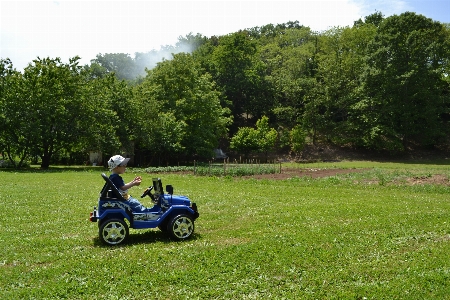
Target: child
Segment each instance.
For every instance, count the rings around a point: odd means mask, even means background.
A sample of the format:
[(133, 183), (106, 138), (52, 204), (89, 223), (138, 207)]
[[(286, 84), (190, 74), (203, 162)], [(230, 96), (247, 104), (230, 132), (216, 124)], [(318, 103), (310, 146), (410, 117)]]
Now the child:
[(119, 175), (125, 173), (127, 164), (130, 158), (125, 158), (120, 155), (116, 155), (111, 157), (108, 163), (109, 168), (112, 174), (109, 177), (113, 184), (114, 184), (128, 204), (134, 212), (149, 212), (151, 209), (143, 206), (139, 201), (128, 194), (128, 190), (134, 186), (140, 186), (142, 178), (139, 176), (135, 177), (130, 183), (125, 184), (123, 178)]

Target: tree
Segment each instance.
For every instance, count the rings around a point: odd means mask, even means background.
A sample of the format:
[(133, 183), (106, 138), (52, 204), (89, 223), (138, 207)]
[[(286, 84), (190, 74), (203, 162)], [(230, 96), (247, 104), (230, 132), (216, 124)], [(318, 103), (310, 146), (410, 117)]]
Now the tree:
[[(2, 156), (7, 156), (11, 164), (15, 167), (22, 167), (31, 154), (32, 143), (24, 138), (28, 130), (32, 129), (33, 124), (26, 120), (25, 112), (21, 102), (21, 90), (23, 81), (22, 74), (15, 70), (12, 63), (9, 59), (1, 59), (0, 62), (0, 148)], [(20, 158), (17, 164), (15, 158)]]
[(91, 61), (91, 68), (97, 71), (110, 73), (114, 73), (118, 79), (131, 81), (135, 79), (138, 75), (137, 67), (133, 58), (129, 54), (119, 53), (107, 53), (103, 54), (97, 54), (96, 58)]
[(276, 123), (283, 128), (291, 128), (300, 120), (305, 108), (305, 98), (309, 91), (314, 85), (314, 76), (317, 68), (315, 59), (316, 51), (317, 37), (311, 32), (309, 28), (296, 28), (294, 29), (286, 29), (280, 34), (274, 37), (273, 42), (264, 46), (261, 51), (261, 57), (267, 67), (267, 71), (266, 80), (273, 91), (274, 100), (270, 108), (270, 112), (276, 119)]
[(183, 139), (185, 136), (187, 129), (187, 125), (184, 121), (180, 121), (170, 112), (160, 112), (152, 123), (151, 121), (152, 126), (146, 130), (147, 138), (143, 144), (153, 150), (153, 156), (158, 159), (158, 165), (160, 165), (164, 162), (169, 162), (183, 152), (186, 148), (183, 144)]
[(257, 139), (258, 151), (263, 152), (265, 155), (267, 161), (268, 153), (269, 151), (274, 149), (277, 138), (277, 131), (274, 129), (269, 127), (269, 120), (267, 116), (264, 116), (256, 122), (256, 131)]
[(439, 143), (448, 133), (448, 123), (441, 118), (443, 112), (448, 112), (449, 96), (442, 92), (449, 87), (446, 81), (445, 66), (450, 56), (450, 42), (448, 32), (443, 25), (425, 17), (414, 13), (407, 12), (400, 15), (391, 16), (382, 22), (370, 47), (370, 54), (367, 60), (368, 67), (364, 77), (364, 92), (365, 96), (357, 105), (361, 118), (370, 124), (366, 129), (365, 134), (367, 145), (403, 151), (409, 142), (421, 146), (433, 146)]
[(306, 142), (307, 133), (301, 126), (297, 125), (297, 126), (293, 128), (290, 132), (291, 151), (295, 153), (299, 153), (300, 152), (304, 149)]
[(234, 121), (232, 132), (238, 127), (247, 124), (247, 122), (253, 123), (252, 119), (258, 119), (269, 106), (266, 102), (271, 99), (267, 94), (266, 86), (264, 83), (264, 66), (258, 56), (257, 43), (251, 39), (246, 31), (240, 31), (220, 38), (216, 47), (215, 47), (211, 58), (213, 62), (212, 74), (214, 79), (223, 90), (226, 97), (232, 104), (231, 110), (232, 110)]
[(83, 140), (82, 148), (85, 150), (96, 151), (100, 151), (106, 154), (111, 154), (125, 152), (132, 154), (134, 150), (133, 143), (136, 139), (138, 134), (138, 120), (136, 119), (137, 109), (134, 103), (133, 98), (132, 89), (122, 80), (118, 80), (112, 72), (103, 77), (89, 80), (85, 85), (84, 102), (83, 100), (85, 125), (82, 132)]
[(354, 27), (364, 26), (366, 24), (371, 24), (378, 28), (384, 19), (384, 17), (382, 13), (381, 12), (377, 12), (375, 13), (365, 17), (363, 22), (361, 19), (360, 19), (354, 22)]
[[(159, 110), (152, 118), (159, 117), (163, 112), (165, 117), (170, 119), (174, 125), (173, 117), (178, 122), (186, 124), (177, 129), (177, 140), (183, 132), (181, 146), (176, 146), (177, 151), (183, 149), (185, 154), (189, 156), (211, 157), (212, 150), (217, 147), (219, 138), (225, 136), (231, 120), (228, 116), (230, 110), (223, 108), (220, 104), (220, 94), (208, 73), (202, 73), (200, 67), (194, 60), (191, 54), (181, 53), (173, 55), (173, 60), (160, 62), (153, 70), (149, 71), (136, 96), (140, 103), (153, 103)], [(158, 127), (162, 129), (170, 127)], [(172, 148), (171, 153), (176, 149)]]
[(84, 104), (82, 100), (83, 83), (77, 56), (69, 60), (69, 64), (63, 64), (59, 58), (53, 59), (48, 58), (42, 59), (38, 58), (26, 67), (22, 77), (17, 77), (18, 82), (15, 86), (15, 97), (8, 97), (6, 105), (5, 117), (8, 124), (9, 137), (23, 151), (30, 155), (40, 156), (42, 160), (41, 167), (48, 169), (52, 156), (65, 149), (70, 149), (77, 144), (84, 125)]
[(143, 83), (135, 88), (134, 98), (140, 109), (137, 114), (139, 125), (136, 133), (138, 137), (138, 141), (137, 145), (142, 153), (148, 152), (151, 153), (151, 161), (157, 161), (159, 166), (163, 163), (168, 163), (185, 151), (183, 144), (183, 139), (185, 135), (187, 125), (184, 121), (178, 120), (171, 111), (164, 111), (162, 107), (164, 102), (156, 98), (156, 87), (147, 77)]
[(192, 32), (184, 36), (179, 36), (177, 42), (175, 46), (176, 52), (174, 53), (191, 53), (207, 42), (207, 38), (199, 33), (195, 34), (194, 36)]
[(242, 153), (246, 156), (255, 151), (264, 153), (267, 159), (268, 152), (274, 148), (277, 138), (277, 133), (275, 129), (269, 127), (268, 119), (265, 115), (261, 119), (257, 120), (256, 124), (256, 128), (247, 127), (243, 127), (239, 128), (235, 135), (231, 139), (230, 144), (230, 148)]
[(240, 127), (236, 133), (231, 139), (230, 144), (230, 148), (244, 154), (244, 156), (248, 156), (252, 152), (258, 150), (258, 142), (257, 133), (255, 129), (250, 127)]
[[(321, 36), (318, 41), (319, 51), (316, 58), (317, 66), (316, 81), (313, 88), (308, 91), (306, 108), (304, 118), (309, 123), (303, 122), (304, 128), (309, 129), (316, 134), (320, 134), (325, 141), (341, 145), (357, 143), (360, 136), (358, 129), (353, 122), (352, 108), (361, 96), (361, 77), (365, 69), (365, 60), (367, 53), (367, 45), (372, 41), (377, 28), (371, 24), (364, 24), (360, 26), (330, 29)], [(316, 141), (317, 136), (312, 140)]]

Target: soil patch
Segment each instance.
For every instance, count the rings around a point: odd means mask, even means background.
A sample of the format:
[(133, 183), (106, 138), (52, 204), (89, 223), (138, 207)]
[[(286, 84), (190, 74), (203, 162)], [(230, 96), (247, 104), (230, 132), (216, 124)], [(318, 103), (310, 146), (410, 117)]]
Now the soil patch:
[(436, 175), (417, 177), (409, 178), (406, 180), (408, 184), (413, 185), (418, 185), (416, 184), (422, 185), (426, 184), (435, 185), (443, 185), (450, 186), (450, 180), (446, 176), (439, 174), (434, 174)]
[(331, 169), (309, 168), (282, 168), (281, 173), (269, 174), (263, 174), (248, 176), (242, 176), (242, 178), (268, 179), (281, 180), (296, 177), (307, 177), (316, 178), (329, 177), (334, 176), (340, 174), (345, 174), (361, 172), (365, 171), (367, 169)]
[[(276, 180), (282, 180), (290, 178), (299, 177), (321, 178), (325, 177), (329, 177), (341, 174), (346, 174), (362, 172), (366, 171), (368, 169), (330, 169), (308, 168), (283, 168), (281, 173), (271, 174), (263, 174), (247, 176), (242, 176), (241, 178), (267, 179)], [(431, 185), (441, 185), (450, 186), (450, 180), (447, 176), (440, 174), (433, 174), (435, 175), (408, 178), (404, 181), (398, 182), (394, 181), (388, 184), (424, 185), (428, 184)], [(380, 182), (376, 179), (370, 181), (370, 184), (377, 184)]]

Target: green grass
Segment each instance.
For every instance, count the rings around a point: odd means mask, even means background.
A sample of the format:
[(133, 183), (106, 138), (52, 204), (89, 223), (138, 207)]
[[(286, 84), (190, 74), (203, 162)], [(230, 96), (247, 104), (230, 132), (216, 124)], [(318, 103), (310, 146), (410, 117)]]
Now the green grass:
[[(102, 185), (101, 168), (53, 168), (49, 171), (0, 171), (0, 275), (0, 299), (448, 299), (450, 292), (450, 187), (439, 185), (409, 185), (397, 179), (427, 174), (442, 174), (449, 176), (450, 165), (435, 163), (415, 164), (397, 163), (344, 162), (340, 163), (320, 163), (320, 168), (365, 168), (365, 172), (319, 179), (295, 178), (279, 181), (203, 176), (164, 174), (147, 174), (131, 169), (124, 176), (126, 181), (138, 174), (144, 177), (144, 185), (131, 189), (136, 197), (158, 175), (165, 184), (173, 184), (176, 193), (187, 195), (198, 204), (200, 216), (196, 223), (196, 232), (191, 240), (175, 243), (158, 230), (131, 230), (129, 243), (118, 247), (106, 247), (99, 244), (97, 224), (88, 222), (89, 213), (95, 205)], [(375, 177), (379, 184), (370, 184)]]

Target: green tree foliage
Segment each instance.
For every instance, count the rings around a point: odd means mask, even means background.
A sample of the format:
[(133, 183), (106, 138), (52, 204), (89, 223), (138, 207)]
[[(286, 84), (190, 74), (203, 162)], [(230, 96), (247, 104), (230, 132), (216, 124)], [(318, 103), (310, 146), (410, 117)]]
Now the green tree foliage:
[(186, 150), (186, 146), (184, 146), (183, 141), (187, 131), (187, 124), (183, 121), (177, 120), (173, 113), (169, 112), (162, 112), (157, 115), (154, 121), (150, 123), (152, 125), (151, 128), (147, 126), (148, 130), (146, 132), (147, 138), (144, 143), (148, 148), (153, 150), (153, 159), (157, 159), (158, 165), (162, 165), (165, 161), (166, 163), (173, 161), (173, 157), (177, 157)]
[(270, 150), (274, 150), (278, 135), (276, 130), (274, 128), (270, 128), (269, 123), (269, 119), (267, 116), (263, 116), (261, 119), (257, 120), (256, 125), (256, 129), (258, 149), (257, 150), (265, 154), (267, 160), (267, 155)]
[(359, 129), (352, 119), (359, 114), (352, 114), (353, 105), (359, 101), (361, 86), (361, 77), (365, 69), (365, 60), (367, 53), (367, 46), (375, 36), (376, 28), (373, 24), (366, 24), (351, 28), (333, 28), (323, 33), (318, 40), (318, 52), (315, 59), (317, 63), (316, 76), (315, 82), (306, 93), (306, 101), (303, 124), (313, 135), (313, 141), (315, 141), (318, 133), (326, 140), (337, 144), (344, 145), (350, 143), (357, 143), (360, 136)]
[(438, 144), (448, 133), (448, 125), (441, 117), (443, 112), (448, 112), (449, 96), (443, 92), (448, 88), (448, 84), (445, 80), (445, 66), (448, 62), (450, 54), (449, 37), (448, 32), (443, 25), (416, 13), (406, 13), (388, 18), (379, 26), (377, 33), (370, 46), (370, 54), (367, 61), (367, 69), (364, 80), (364, 96), (358, 104), (358, 109), (363, 120), (368, 123), (365, 135), (366, 143), (371, 147), (391, 148), (402, 151), (408, 143), (424, 146), (432, 146)]
[(224, 91), (226, 98), (231, 101), (235, 128), (244, 125), (248, 122), (252, 123), (262, 115), (265, 110), (271, 106), (266, 101), (271, 99), (266, 95), (266, 87), (264, 79), (264, 67), (257, 55), (258, 51), (256, 42), (251, 39), (246, 31), (241, 31), (220, 38), (212, 54), (213, 66), (213, 78)]
[(230, 143), (230, 148), (240, 153), (244, 154), (244, 156), (248, 156), (252, 152), (258, 150), (258, 141), (257, 132), (254, 128), (248, 127), (240, 127), (236, 133), (236, 134), (232, 136)]
[(265, 154), (266, 158), (269, 151), (274, 149), (278, 134), (276, 130), (269, 127), (269, 121), (268, 117), (264, 116), (256, 122), (256, 128), (246, 127), (241, 127), (231, 139), (230, 148), (235, 150), (240, 153), (244, 154), (246, 156), (253, 152), (261, 152)]
[[(180, 53), (173, 56), (173, 60), (160, 62), (157, 67), (149, 72), (142, 85), (140, 92), (137, 96), (141, 102), (155, 103), (155, 107), (159, 109), (158, 113), (167, 113), (163, 116), (169, 117), (185, 124), (178, 129), (175, 141), (176, 148), (169, 151), (170, 152), (183, 149), (185, 154), (189, 156), (197, 155), (201, 157), (210, 157), (213, 149), (217, 147), (218, 139), (226, 135), (231, 119), (227, 115), (230, 111), (221, 107), (219, 98), (220, 94), (217, 90), (214, 82), (208, 73), (201, 73), (191, 54)], [(178, 140), (182, 134), (182, 141)], [(164, 131), (161, 135), (168, 134)]]
[[(130, 153), (136, 148), (159, 164), (185, 157), (211, 157), (212, 150), (220, 145), (226, 149), (228, 140), (232, 149), (244, 154), (272, 151), (274, 143), (284, 150), (301, 151), (307, 136), (312, 143), (323, 142), (375, 150), (403, 151), (408, 146), (448, 146), (450, 114), (450, 27), (413, 13), (406, 13), (386, 18), (378, 12), (354, 22), (353, 27), (335, 28), (322, 32), (313, 32), (296, 21), (275, 25), (271, 24), (243, 30), (223, 36), (204, 37), (200, 34), (181, 37), (176, 45), (133, 55), (119, 53), (99, 54), (89, 65), (79, 68), (76, 57), (65, 65), (58, 59), (37, 59), (21, 73), (16, 71), (7, 58), (0, 61), (0, 151), (24, 162), (31, 157), (42, 156), (42, 166), (47, 168), (52, 158), (92, 150), (101, 150), (105, 155), (124, 151)], [(234, 135), (229, 141), (227, 134)]]
[(383, 14), (381, 12), (377, 12), (375, 13), (365, 17), (364, 20), (360, 19), (354, 22), (354, 27), (356, 27), (363, 26), (367, 24), (371, 24), (375, 26), (375, 27), (379, 27), (379, 26), (382, 22), (384, 18)]
[(175, 46), (176, 52), (174, 53), (191, 53), (196, 50), (200, 47), (207, 42), (208, 39), (204, 36), (199, 33), (195, 34), (194, 36), (192, 32), (190, 33), (183, 37), (183, 36), (178, 37), (178, 40)]
[[(11, 164), (16, 167), (22, 167), (31, 154), (32, 143), (25, 139), (24, 133), (34, 125), (28, 121), (20, 122), (25, 116), (19, 101), (22, 87), (22, 74), (16, 71), (13, 67), (12, 62), (8, 59), (1, 59), (0, 62), (0, 148), (3, 158), (8, 158)], [(17, 164), (15, 158), (20, 158)], [(25, 127), (16, 127), (22, 125)]]
[(306, 141), (307, 133), (301, 126), (297, 125), (290, 132), (291, 151), (297, 154), (301, 152), (304, 148), (306, 144)]
[(35, 60), (25, 68), (23, 76), (15, 76), (14, 85), (15, 91), (6, 98), (4, 104), (4, 115), (7, 123), (6, 130), (6, 142), (16, 146), (21, 152), (20, 157), (40, 156), (42, 160), (41, 168), (49, 168), (52, 156), (66, 149), (71, 149), (77, 142), (80, 137), (81, 128), (84, 124), (83, 120), (82, 79), (77, 61), (79, 57), (70, 59), (69, 64), (62, 64), (59, 58), (55, 59), (48, 58)]
[(172, 112), (163, 110), (164, 102), (156, 98), (158, 86), (147, 77), (143, 83), (135, 88), (134, 97), (135, 101), (139, 106), (138, 117), (139, 127), (137, 131), (139, 137), (137, 146), (140, 150), (147, 149), (151, 156), (150, 161), (155, 162), (159, 165), (170, 162), (175, 157), (177, 157), (185, 151), (183, 144), (183, 140), (186, 130), (186, 123), (182, 120), (178, 120)]
[(136, 65), (134, 60), (129, 54), (119, 53), (107, 53), (103, 54), (98, 54), (95, 59), (91, 61), (91, 68), (102, 73), (113, 73), (120, 79), (130, 80), (128, 81), (134, 80), (137, 76)]
[(101, 151), (107, 154), (121, 153), (122, 152), (133, 153), (133, 143), (138, 137), (138, 120), (136, 117), (138, 110), (133, 99), (132, 90), (125, 81), (118, 80), (114, 74), (110, 73), (101, 78), (88, 81), (85, 87), (86, 89), (84, 101), (85, 109), (85, 118), (89, 120), (86, 125), (84, 135), (85, 140), (82, 145), (84, 149), (94, 151)]
[(309, 28), (304, 27), (297, 29), (286, 29), (280, 34), (273, 37), (273, 41), (264, 46), (261, 51), (261, 57), (267, 67), (267, 74), (266, 79), (272, 89), (274, 100), (271, 108), (271, 112), (275, 117), (281, 127), (290, 127), (300, 120), (305, 108), (305, 99), (308, 92), (313, 86), (315, 81), (314, 75), (316, 68), (316, 63), (315, 59), (316, 51), (317, 37), (311, 32)]
[(262, 46), (273, 43), (274, 40), (278, 39), (283, 36), (288, 32), (298, 30), (302, 31), (305, 27), (299, 24), (299, 21), (289, 21), (289, 22), (278, 24), (277, 25), (271, 24), (246, 29), (249, 35), (253, 39), (257, 39), (259, 44)]

